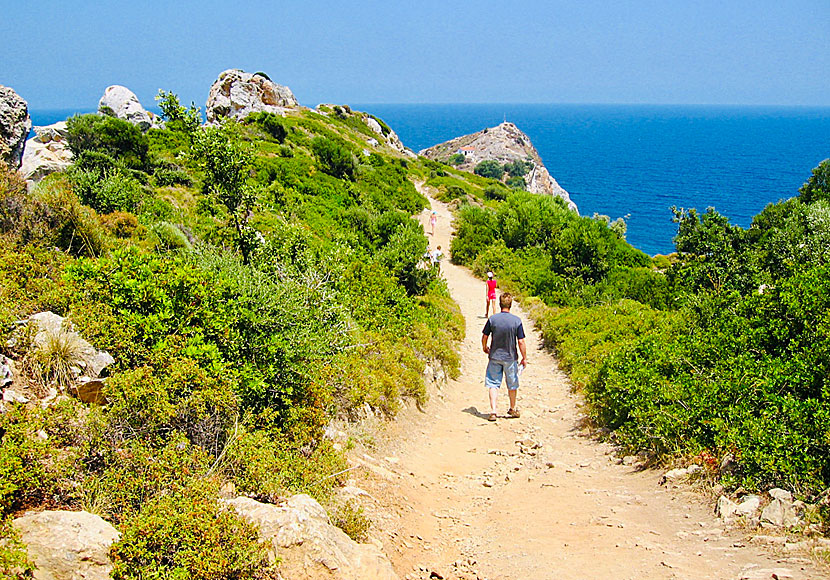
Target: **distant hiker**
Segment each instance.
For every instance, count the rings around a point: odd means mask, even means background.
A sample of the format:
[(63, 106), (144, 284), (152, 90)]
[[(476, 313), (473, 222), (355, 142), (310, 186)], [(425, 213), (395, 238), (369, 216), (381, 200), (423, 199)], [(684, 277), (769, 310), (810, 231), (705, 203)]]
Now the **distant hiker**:
[(486, 305), (485, 318), (487, 318), (491, 310), (494, 315), (496, 312), (496, 290), (498, 283), (492, 271), (487, 273), (486, 290)]
[(437, 216), (435, 211), (432, 211), (431, 215), (430, 215), (431, 235), (435, 236), (434, 235), (435, 233), (435, 228), (437, 221)]
[[(520, 364), (523, 370), (528, 364), (526, 352), (525, 335), (521, 319), (510, 313), (512, 302), (512, 295), (504, 292), (499, 299), (501, 312), (490, 317), (484, 326), (482, 338), (482, 349), (489, 357), (485, 378), (485, 384), (489, 391), (489, 399), (491, 411), (488, 417), (488, 421), (495, 421), (497, 417), (498, 392), (504, 376), (506, 380), (510, 406), (506, 416), (513, 418), (519, 418), (519, 412), (516, 406), (517, 392), (519, 385)], [(522, 356), (521, 362), (517, 363), (517, 347)]]
[(432, 264), (435, 269), (440, 273), (440, 264), (443, 257), (443, 253), (441, 250), (441, 246), (439, 245), (436, 250), (432, 253)]

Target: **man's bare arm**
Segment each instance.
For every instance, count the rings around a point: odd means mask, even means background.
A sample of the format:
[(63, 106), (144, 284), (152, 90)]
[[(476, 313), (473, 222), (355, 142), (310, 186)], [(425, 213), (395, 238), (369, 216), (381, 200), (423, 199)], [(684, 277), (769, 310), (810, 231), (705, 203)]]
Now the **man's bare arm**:
[(482, 334), (482, 346), (483, 352), (489, 354), (490, 350), (488, 344), (488, 342), (489, 336), (485, 334)]
[(524, 338), (517, 340), (519, 349), (522, 356), (522, 359), (520, 363), (524, 366), (527, 366), (528, 362), (527, 363), (526, 346), (526, 342)]

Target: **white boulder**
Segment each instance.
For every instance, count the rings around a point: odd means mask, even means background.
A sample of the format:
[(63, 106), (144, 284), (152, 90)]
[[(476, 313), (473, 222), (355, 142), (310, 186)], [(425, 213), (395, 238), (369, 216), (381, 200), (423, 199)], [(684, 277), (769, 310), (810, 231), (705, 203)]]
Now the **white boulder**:
[(322, 578), (336, 578), (340, 580), (398, 580), (388, 558), (373, 544), (359, 544), (350, 539), (344, 532), (330, 523), (326, 511), (310, 496), (302, 494), (293, 496), (279, 506), (261, 503), (246, 497), (225, 500), (241, 517), (259, 528), (261, 539), (270, 542), (281, 560), (280, 571), (282, 577), (298, 580), (308, 580)]
[(27, 548), (28, 556), (37, 567), (34, 578), (38, 580), (82, 579), (89, 580), (108, 580), (112, 567), (108, 554), (111, 545), (119, 539), (119, 534), (113, 526), (98, 516), (87, 512), (53, 511), (27, 513), (15, 519), (13, 524)]
[(154, 116), (143, 108), (136, 95), (126, 87), (118, 85), (112, 85), (107, 88), (99, 102), (98, 109), (100, 113), (113, 115), (136, 125), (144, 132), (154, 125)]
[(240, 120), (255, 112), (271, 112), (283, 116), (286, 110), (299, 108), (299, 103), (289, 88), (275, 83), (260, 74), (252, 74), (236, 69), (230, 69), (221, 73), (211, 87), (206, 105), (206, 115), (208, 124), (215, 124), (225, 117)]
[(73, 161), (73, 154), (69, 149), (66, 141), (67, 131), (67, 125), (65, 120), (51, 125), (34, 127), (35, 136), (27, 141), (20, 168), (20, 172), (26, 181), (32, 183), (38, 182), (51, 173), (62, 171), (68, 168)]

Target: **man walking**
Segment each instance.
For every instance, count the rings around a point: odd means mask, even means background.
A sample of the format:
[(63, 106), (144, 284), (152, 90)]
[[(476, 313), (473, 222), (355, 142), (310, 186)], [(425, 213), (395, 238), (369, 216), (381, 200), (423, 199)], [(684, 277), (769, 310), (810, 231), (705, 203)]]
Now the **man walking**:
[[(506, 416), (513, 418), (519, 418), (519, 412), (516, 406), (517, 392), (519, 385), (519, 363), (523, 370), (527, 365), (525, 334), (521, 319), (510, 313), (512, 302), (512, 295), (504, 292), (499, 299), (501, 311), (489, 318), (483, 329), (482, 342), (483, 351), (488, 354), (489, 358), (485, 379), (485, 384), (488, 389), (491, 411), (488, 417), (488, 421), (496, 421), (498, 393), (503, 376), (506, 380), (510, 406)], [(518, 364), (517, 348), (522, 357)]]

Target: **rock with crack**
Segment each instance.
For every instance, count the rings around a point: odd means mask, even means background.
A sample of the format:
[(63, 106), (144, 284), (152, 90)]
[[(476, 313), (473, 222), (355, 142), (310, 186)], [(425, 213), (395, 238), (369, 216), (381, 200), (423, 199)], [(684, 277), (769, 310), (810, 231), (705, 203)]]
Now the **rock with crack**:
[(280, 571), (283, 577), (298, 580), (329, 578), (341, 580), (398, 580), (388, 558), (373, 544), (359, 544), (350, 539), (344, 532), (330, 523), (326, 511), (310, 496), (302, 494), (293, 496), (279, 506), (260, 503), (245, 496), (223, 501), (234, 508), (241, 517), (259, 527), (261, 539), (270, 542), (281, 560)]
[(11, 88), (0, 84), (0, 162), (3, 162), (13, 170), (17, 170), (20, 166), (27, 137), (32, 126), (31, 120), (29, 116), (27, 102)]
[(206, 115), (208, 124), (216, 124), (226, 117), (241, 120), (254, 112), (269, 112), (284, 116), (287, 110), (300, 108), (299, 103), (289, 88), (275, 83), (261, 73), (251, 74), (238, 69), (230, 69), (222, 72), (210, 88), (206, 106)]
[(54, 511), (28, 512), (12, 522), (27, 550), (29, 557), (38, 568), (34, 578), (41, 580), (77, 579), (94, 580), (109, 580), (112, 567), (108, 554), (111, 545), (119, 539), (119, 534), (113, 526), (98, 516), (87, 512)]

